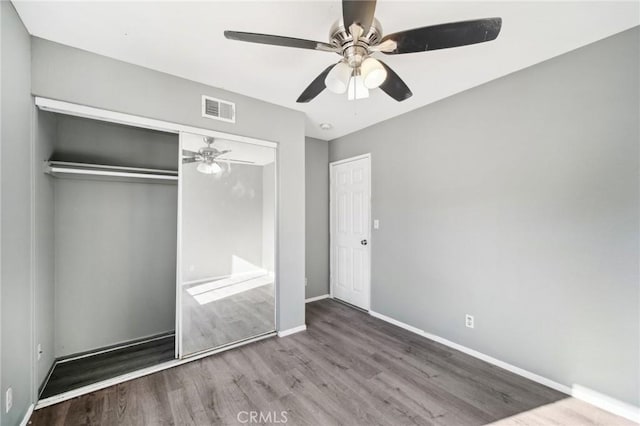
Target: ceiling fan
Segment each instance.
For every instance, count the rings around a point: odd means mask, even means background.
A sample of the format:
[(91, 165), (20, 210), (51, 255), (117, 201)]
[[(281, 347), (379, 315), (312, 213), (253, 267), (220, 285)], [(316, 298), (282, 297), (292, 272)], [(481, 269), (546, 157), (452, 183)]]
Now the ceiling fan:
[(212, 145), (215, 141), (213, 137), (202, 137), (207, 146), (200, 148), (198, 152), (183, 149), (182, 154), (183, 154), (182, 163), (185, 164), (197, 162), (198, 163), (197, 170), (202, 173), (207, 174), (218, 174), (223, 170), (220, 163), (225, 162), (227, 166), (227, 171), (230, 171), (230, 163), (256, 164), (254, 163), (255, 162), (228, 158), (219, 158), (224, 155), (232, 151), (230, 150), (219, 150), (213, 147)]
[(412, 96), (412, 92), (397, 74), (383, 62), (372, 57), (373, 53), (380, 52), (389, 55), (411, 53), (456, 47), (495, 40), (501, 29), (502, 19), (498, 17), (449, 23), (412, 29), (383, 36), (381, 25), (374, 16), (376, 4), (376, 0), (342, 0), (342, 9), (343, 19), (336, 22), (331, 28), (329, 43), (265, 34), (231, 31), (224, 31), (225, 38), (241, 41), (338, 53), (343, 58), (336, 64), (329, 65), (302, 93), (296, 102), (306, 103), (312, 100), (326, 88), (340, 94), (347, 92), (349, 100), (368, 97), (369, 89), (380, 88), (388, 95), (397, 101), (402, 101)]

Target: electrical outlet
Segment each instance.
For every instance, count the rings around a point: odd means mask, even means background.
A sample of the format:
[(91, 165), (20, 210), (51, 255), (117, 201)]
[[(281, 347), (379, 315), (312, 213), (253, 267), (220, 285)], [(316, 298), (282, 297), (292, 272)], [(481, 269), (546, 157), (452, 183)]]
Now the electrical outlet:
[(379, 229), (379, 221), (378, 219), (374, 219), (373, 224), (373, 228), (375, 229)]
[(42, 356), (43, 352), (41, 343), (40, 345), (39, 343), (37, 346), (37, 360), (40, 360)]
[(5, 412), (7, 413), (11, 410), (13, 402), (13, 392), (11, 387), (9, 387), (6, 392), (5, 405)]
[(472, 315), (466, 314), (465, 317), (465, 323), (466, 327), (474, 329), (474, 318)]

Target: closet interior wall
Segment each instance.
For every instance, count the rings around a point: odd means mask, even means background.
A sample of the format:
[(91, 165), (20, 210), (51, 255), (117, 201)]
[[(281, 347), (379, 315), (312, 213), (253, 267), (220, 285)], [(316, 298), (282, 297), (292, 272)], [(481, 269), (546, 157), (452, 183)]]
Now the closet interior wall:
[(111, 179), (87, 176), (72, 178), (53, 177), (44, 173), (43, 161), (50, 160), (171, 170), (178, 170), (178, 135), (35, 110), (37, 131), (34, 147), (35, 189), (36, 343), (42, 345), (42, 358), (38, 361), (37, 378), (38, 385), (42, 384), (54, 360), (72, 355), (155, 335), (173, 332), (175, 327), (175, 301), (177, 217), (177, 184), (163, 181)]
[(35, 200), (34, 201), (35, 222), (33, 227), (35, 252), (34, 265), (35, 287), (34, 291), (35, 299), (35, 342), (39, 344), (42, 351), (36, 365), (36, 383), (40, 387), (46, 379), (49, 371), (55, 361), (54, 344), (55, 317), (54, 304), (55, 285), (54, 238), (54, 180), (50, 175), (43, 173), (43, 163), (50, 158), (53, 153), (57, 127), (57, 120), (54, 114), (41, 111), (34, 106), (33, 112), (36, 134), (33, 152), (34, 156), (33, 175)]

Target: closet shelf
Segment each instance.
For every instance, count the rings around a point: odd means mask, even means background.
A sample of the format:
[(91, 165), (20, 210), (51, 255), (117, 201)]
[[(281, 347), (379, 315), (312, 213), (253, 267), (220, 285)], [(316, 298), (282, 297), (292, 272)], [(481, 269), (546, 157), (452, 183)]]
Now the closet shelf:
[(89, 176), (100, 176), (108, 178), (114, 178), (138, 180), (177, 181), (178, 179), (178, 172), (174, 170), (154, 169), (130, 167), (92, 164), (60, 161), (45, 161), (45, 172), (55, 177), (72, 176), (81, 177), (82, 175)]

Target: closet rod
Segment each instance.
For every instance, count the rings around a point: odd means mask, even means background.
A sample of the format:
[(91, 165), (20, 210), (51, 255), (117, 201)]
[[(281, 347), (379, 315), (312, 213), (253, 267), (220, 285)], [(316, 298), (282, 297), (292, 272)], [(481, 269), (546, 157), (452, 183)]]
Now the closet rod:
[(100, 176), (158, 180), (173, 181), (178, 181), (177, 171), (170, 170), (150, 169), (116, 166), (95, 165), (91, 164), (54, 161), (45, 162), (45, 172), (52, 175), (63, 174), (88, 175)]
[(157, 169), (121, 166), (104, 165), (84, 163), (61, 161), (53, 160), (49, 160), (48, 164), (52, 166), (62, 166), (82, 168), (87, 169), (111, 169), (116, 170), (136, 172), (137, 171), (147, 173), (154, 173), (166, 175), (178, 175), (178, 170)]

